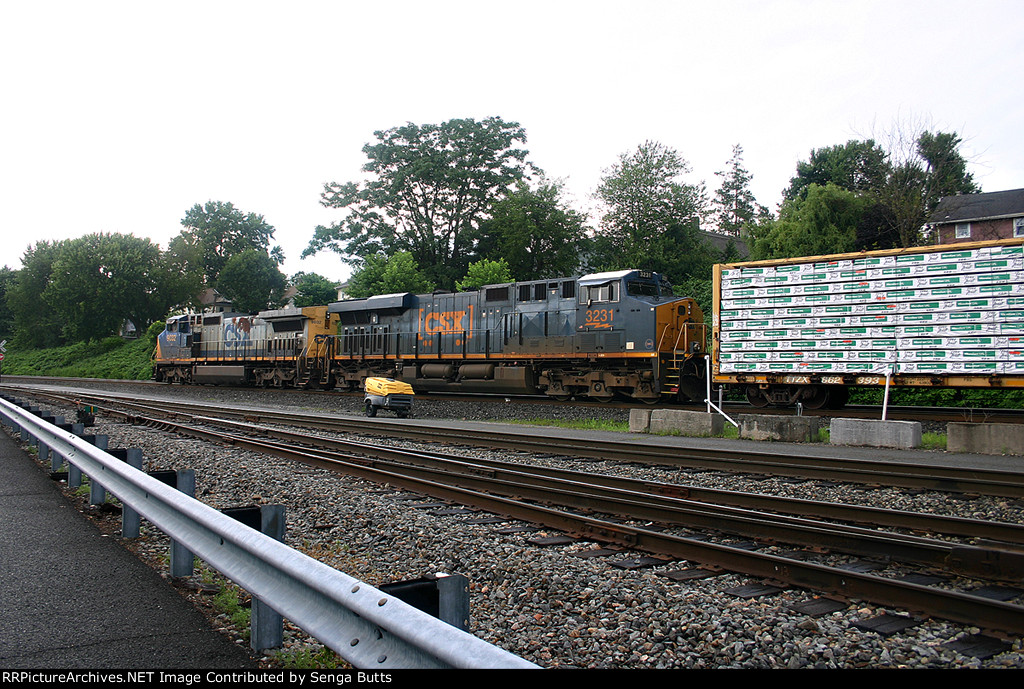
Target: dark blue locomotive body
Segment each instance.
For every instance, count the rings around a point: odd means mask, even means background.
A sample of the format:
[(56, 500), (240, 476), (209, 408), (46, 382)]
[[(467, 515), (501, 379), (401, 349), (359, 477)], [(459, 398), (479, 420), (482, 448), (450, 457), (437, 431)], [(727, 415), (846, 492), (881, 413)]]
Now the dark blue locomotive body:
[(327, 312), (338, 315), (337, 378), (354, 383), (370, 375), (387, 374), (410, 383), (419, 391), (442, 390), (547, 394), (563, 400), (575, 394), (605, 400), (617, 394), (652, 402), (667, 394), (678, 394), (681, 375), (699, 376), (699, 360), (693, 355), (702, 351), (704, 339), (703, 315), (693, 300), (674, 297), (670, 285), (656, 274), (639, 271), (619, 271), (569, 278), (487, 286), (476, 292), (386, 295), (331, 304)]

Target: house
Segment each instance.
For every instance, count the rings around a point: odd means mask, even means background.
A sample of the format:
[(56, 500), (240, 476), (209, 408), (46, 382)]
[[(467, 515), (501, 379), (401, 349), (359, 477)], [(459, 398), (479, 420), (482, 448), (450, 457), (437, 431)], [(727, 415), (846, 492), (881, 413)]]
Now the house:
[(997, 192), (956, 195), (942, 198), (929, 220), (937, 244), (1000, 239), (1024, 238), (1024, 188)]

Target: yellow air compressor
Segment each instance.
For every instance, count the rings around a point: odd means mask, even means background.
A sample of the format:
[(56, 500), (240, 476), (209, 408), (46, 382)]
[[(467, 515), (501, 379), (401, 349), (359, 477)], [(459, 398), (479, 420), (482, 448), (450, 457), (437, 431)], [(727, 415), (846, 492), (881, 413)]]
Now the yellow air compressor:
[(389, 378), (379, 377), (365, 378), (364, 387), (365, 393), (364, 402), (367, 417), (375, 417), (379, 409), (387, 409), (395, 412), (399, 418), (405, 418), (410, 415), (414, 396), (414, 389), (407, 383)]

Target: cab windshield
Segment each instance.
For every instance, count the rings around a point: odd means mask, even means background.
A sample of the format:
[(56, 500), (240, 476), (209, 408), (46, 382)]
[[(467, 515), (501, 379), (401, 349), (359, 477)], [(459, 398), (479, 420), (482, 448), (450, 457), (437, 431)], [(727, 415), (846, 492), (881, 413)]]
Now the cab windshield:
[(673, 296), (672, 286), (666, 281), (632, 280), (627, 282), (626, 289), (628, 294), (632, 296), (648, 296), (652, 297), (667, 296)]

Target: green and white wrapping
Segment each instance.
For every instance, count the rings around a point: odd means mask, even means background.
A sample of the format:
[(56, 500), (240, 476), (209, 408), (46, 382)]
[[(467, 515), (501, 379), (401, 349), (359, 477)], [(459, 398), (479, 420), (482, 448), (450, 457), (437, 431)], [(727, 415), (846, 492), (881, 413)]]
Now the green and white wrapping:
[(778, 372), (1000, 375), (1024, 373), (1024, 245), (1002, 245), (844, 258), (722, 269), (718, 315), (720, 373), (771, 373)]

